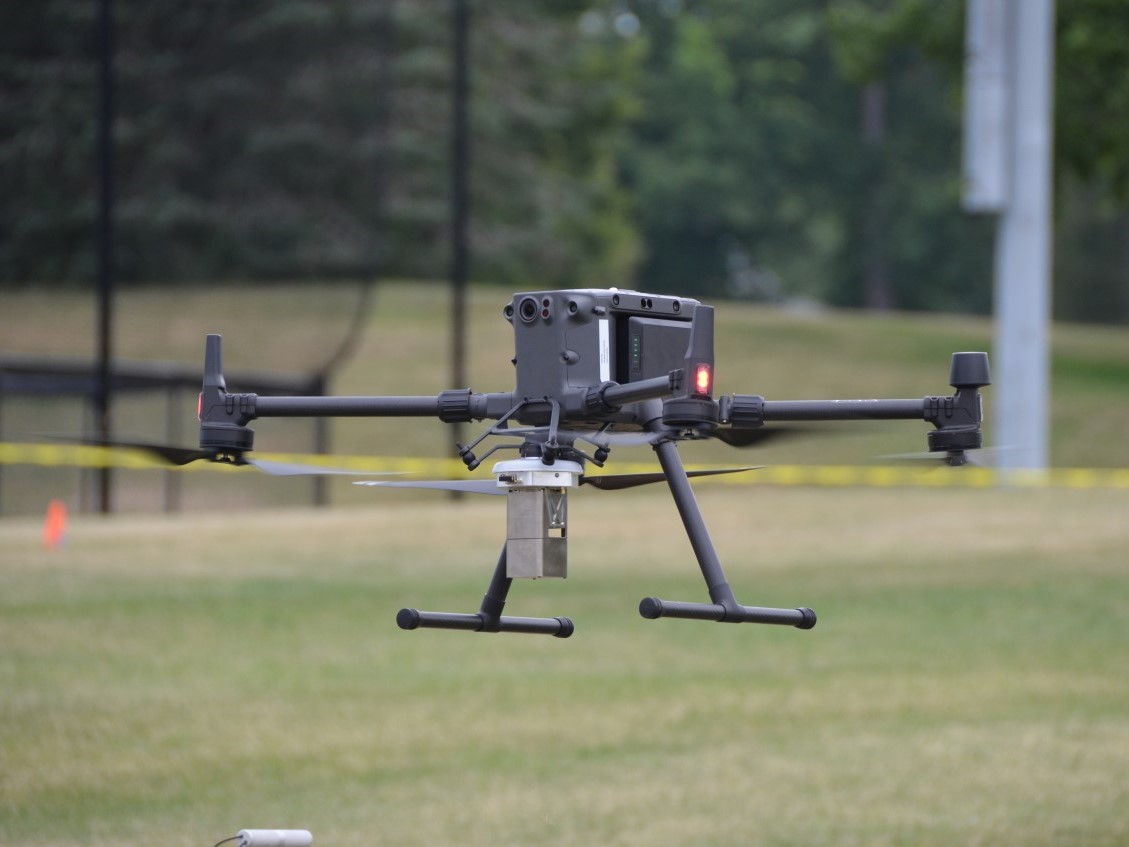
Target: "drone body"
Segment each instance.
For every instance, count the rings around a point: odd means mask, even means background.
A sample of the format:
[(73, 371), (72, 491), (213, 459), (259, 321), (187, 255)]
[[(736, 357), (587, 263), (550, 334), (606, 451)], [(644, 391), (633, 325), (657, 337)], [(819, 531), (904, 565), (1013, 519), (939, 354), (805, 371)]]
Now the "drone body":
[[(248, 457), (255, 443), (249, 422), (266, 417), (434, 417), (446, 422), (492, 421), (476, 439), (458, 447), (459, 456), (471, 471), (498, 450), (515, 450), (517, 456), (493, 465), (494, 479), (375, 481), (362, 484), (395, 488), (434, 488), (507, 496), (507, 538), (479, 610), (471, 614), (401, 610), (396, 620), (403, 629), (430, 628), (541, 633), (567, 638), (574, 630), (569, 618), (520, 618), (502, 615), (513, 578), (564, 577), (567, 573), (567, 492), (584, 485), (609, 491), (665, 481), (674, 499), (708, 591), (710, 603), (643, 599), (638, 610), (644, 618), (674, 617), (736, 623), (753, 621), (812, 629), (817, 619), (809, 608), (780, 609), (741, 605), (730, 587), (689, 482), (689, 477), (752, 470), (747, 467), (687, 472), (677, 450), (680, 440), (715, 438), (736, 447), (755, 446), (786, 422), (900, 419), (929, 422), (928, 448), (950, 464), (963, 464), (965, 451), (980, 448), (983, 411), (978, 389), (990, 383), (985, 353), (954, 353), (949, 371), (954, 395), (904, 399), (772, 401), (751, 393), (713, 397), (714, 357), (713, 308), (694, 299), (613, 289), (576, 289), (516, 293), (502, 311), (514, 332), (515, 389), (491, 394), (456, 388), (431, 396), (272, 397), (227, 392), (223, 374), (220, 336), (208, 336), (200, 408), (200, 450), (181, 451), (183, 462), (201, 458), (237, 464), (261, 464)], [(604, 466), (616, 444), (649, 444), (662, 469), (653, 473), (585, 475), (586, 465)], [(474, 451), (489, 438), (492, 442), (480, 457)], [(172, 461), (168, 448), (151, 448)]]
[[(547, 407), (536, 398), (556, 399), (573, 424), (639, 423), (633, 408), (588, 401), (592, 391), (613, 383), (622, 386), (658, 381), (661, 386), (678, 369), (707, 381), (697, 388), (704, 397), (710, 394), (713, 363), (712, 310), (691, 299), (626, 291), (590, 289), (518, 293), (504, 309), (504, 317), (513, 325), (515, 346), (516, 396), (531, 400), (518, 416), (522, 423), (545, 422)], [(692, 355), (688, 352), (695, 330), (699, 337)]]

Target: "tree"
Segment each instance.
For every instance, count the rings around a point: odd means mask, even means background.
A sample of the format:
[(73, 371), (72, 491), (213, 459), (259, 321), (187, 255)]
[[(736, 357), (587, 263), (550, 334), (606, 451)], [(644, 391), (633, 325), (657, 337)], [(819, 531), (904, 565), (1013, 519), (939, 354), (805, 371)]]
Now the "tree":
[(94, 223), (94, 153), (97, 100), (94, 37), (96, 4), (72, 0), (58, 0), (52, 3), (6, 4), (0, 7), (0, 190), (5, 200), (0, 206), (0, 271), (6, 279), (63, 278), (91, 278), (94, 273), (92, 242)]
[(1119, 0), (1071, 0), (1060, 5), (1057, 30), (1056, 89), (1056, 150), (1059, 202), (1056, 247), (1055, 313), (1065, 319), (1110, 322), (1129, 322), (1129, 196), (1129, 40), (1129, 10)]
[[(387, 145), (381, 92), (387, 89), (384, 51), (371, 49), (387, 29), (387, 4), (207, 0), (191, 4), (117, 0), (117, 123), (114, 129), (117, 189), (118, 273), (125, 280), (202, 279), (234, 275), (289, 276), (370, 272), (375, 262), (379, 178)], [(13, 225), (3, 242), (5, 276), (15, 280), (77, 280), (89, 276), (92, 261), (93, 147), (97, 76), (94, 72), (93, 3), (49, 0), (6, 11), (3, 27), (11, 41), (6, 51), (4, 113), (11, 121), (1, 153), (5, 180), (13, 179)]]
[(772, 295), (781, 283), (789, 292), (821, 295), (834, 273), (845, 234), (835, 197), (844, 177), (842, 158), (836, 155), (848, 117), (843, 105), (843, 85), (833, 76), (830, 53), (821, 21), (823, 2), (802, 2), (721, 0), (682, 8), (676, 4), (640, 7), (641, 35), (647, 50), (641, 93), (642, 105), (621, 165), (636, 202), (636, 215), (647, 252), (638, 275), (642, 287), (708, 293)]
[[(202, 0), (188, 4), (159, 0), (117, 0), (117, 90), (118, 272), (124, 280), (369, 276), (376, 273), (437, 277), (445, 272), (448, 229), (451, 72), (449, 0)], [(624, 274), (634, 258), (634, 239), (614, 171), (614, 132), (631, 90), (617, 85), (630, 63), (593, 51), (575, 36), (580, 6), (564, 2), (549, 8), (511, 1), (475, 5), (472, 57), (475, 170), (472, 235), (478, 275), (512, 282), (538, 276), (557, 283), (602, 271)], [(0, 276), (10, 281), (79, 280), (92, 276), (95, 90), (93, 5), (81, 0), (45, 0), (35, 4), (6, 4), (0, 14), (5, 49), (0, 67), (0, 164), (6, 200), (0, 243)]]
[[(829, 7), (827, 21), (840, 75), (854, 86), (864, 117), (870, 100), (880, 91), (879, 126), (863, 132), (863, 148), (851, 193), (857, 199), (851, 219), (853, 249), (845, 256), (849, 271), (831, 300), (846, 305), (986, 313), (991, 306), (992, 222), (967, 216), (960, 206), (961, 117), (959, 64), (963, 51), (962, 4), (901, 0), (881, 4), (848, 0)], [(884, 291), (875, 278), (876, 271), (888, 277)]]
[(635, 105), (638, 57), (631, 51), (606, 51), (582, 37), (577, 25), (585, 4), (578, 2), (531, 4), (522, 0), (497, 0), (475, 6), (474, 42), (472, 46), (472, 237), (477, 277), (518, 284), (551, 285), (623, 285), (637, 258), (637, 236), (631, 224), (625, 193), (616, 178), (616, 159), (622, 126)]
[(769, 297), (807, 296), (851, 306), (984, 310), (988, 307), (988, 238), (984, 226), (963, 216), (959, 208), (959, 155), (955, 92), (920, 49), (893, 49), (884, 41), (867, 56), (854, 56), (841, 47), (854, 44), (842, 33), (856, 22), (839, 14), (841, 4), (818, 0), (720, 0), (691, 4), (637, 4), (640, 36), (646, 47), (641, 109), (625, 151), (623, 171), (634, 198), (646, 255), (637, 278), (641, 287)]
[[(1129, 15), (1122, 0), (1063, 0), (1056, 5), (1055, 122), (1054, 168), (1056, 185), (1055, 299), (1057, 316), (1064, 319), (1121, 320), (1129, 319), (1129, 255), (1123, 247), (1129, 240), (1129, 147), (1123, 141), (1129, 134)], [(844, 74), (861, 85), (888, 76), (907, 49), (920, 54), (950, 89), (957, 90), (963, 68), (963, 4), (934, 3), (929, 0), (899, 0), (882, 4), (845, 0), (834, 7), (831, 22)], [(946, 227), (963, 253), (970, 246), (978, 256), (987, 249), (986, 226), (947, 220)], [(954, 110), (934, 130), (952, 138), (961, 116)]]

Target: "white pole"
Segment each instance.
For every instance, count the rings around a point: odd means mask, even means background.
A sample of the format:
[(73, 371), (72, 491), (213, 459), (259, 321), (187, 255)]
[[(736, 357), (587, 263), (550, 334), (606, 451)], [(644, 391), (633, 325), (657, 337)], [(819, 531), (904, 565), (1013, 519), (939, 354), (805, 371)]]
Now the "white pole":
[(967, 0), (966, 9), (962, 197), (964, 209), (973, 213), (1001, 213), (1006, 210), (1008, 200), (1010, 132), (1009, 103), (1011, 98), (1009, 88), (1010, 0)]
[(1049, 405), (1049, 329), (1051, 318), (1051, 185), (1054, 0), (1009, 0), (1010, 40), (1010, 150), (1008, 202), (1000, 220), (996, 251), (995, 337), (993, 371), (993, 443), (1009, 448), (1001, 453), (1001, 467), (1012, 469), (1044, 469), (1049, 463), (1048, 413)]

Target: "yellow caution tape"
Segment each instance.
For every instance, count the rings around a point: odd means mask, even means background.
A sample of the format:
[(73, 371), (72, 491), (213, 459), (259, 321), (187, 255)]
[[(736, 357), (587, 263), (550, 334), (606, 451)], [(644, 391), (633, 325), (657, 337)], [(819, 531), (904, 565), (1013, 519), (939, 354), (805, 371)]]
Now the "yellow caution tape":
[[(994, 469), (971, 466), (951, 468), (939, 464), (935, 467), (904, 466), (776, 465), (745, 472), (708, 477), (710, 483), (737, 485), (854, 487), (963, 487), (984, 488), (997, 486), (1082, 489), (1129, 489), (1129, 469), (1056, 468), (1039, 471)], [(240, 471), (229, 464), (196, 461), (181, 467), (168, 465), (139, 449), (100, 446), (0, 442), (0, 465), (140, 469)], [(255, 453), (255, 457), (268, 461), (310, 465), (361, 473), (394, 473), (442, 478), (464, 478), (467, 470), (460, 460), (417, 457), (361, 456)], [(656, 465), (644, 463), (617, 464), (608, 473), (643, 473), (656, 471)]]

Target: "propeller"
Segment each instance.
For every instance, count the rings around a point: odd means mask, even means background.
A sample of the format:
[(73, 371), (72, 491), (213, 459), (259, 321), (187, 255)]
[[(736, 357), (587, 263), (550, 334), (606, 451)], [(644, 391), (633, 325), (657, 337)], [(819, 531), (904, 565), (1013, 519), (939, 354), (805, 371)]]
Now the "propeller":
[(966, 465), (989, 468), (997, 467), (1002, 454), (1019, 449), (1014, 447), (998, 446), (994, 447), (947, 451), (928, 451), (886, 455), (878, 458), (891, 461), (950, 465), (954, 467)]
[(762, 446), (767, 443), (798, 438), (812, 438), (841, 437), (846, 434), (860, 435), (869, 432), (870, 428), (857, 421), (835, 421), (833, 429), (824, 422), (794, 422), (788, 423), (776, 422), (756, 428), (725, 426), (719, 426), (706, 434), (734, 447), (742, 448)]
[[(770, 426), (750, 427), (737, 427), (725, 425), (703, 430), (681, 430), (664, 426), (657, 431), (625, 431), (608, 429), (592, 431), (561, 430), (561, 435), (567, 435), (576, 440), (586, 441), (599, 447), (654, 445), (663, 440), (704, 440), (713, 438), (731, 446), (741, 448), (758, 447), (767, 443), (799, 437), (826, 437), (832, 433), (827, 427), (816, 424), (790, 423), (774, 423)], [(834, 435), (841, 436), (845, 429), (854, 429), (837, 422)]]
[(367, 480), (354, 482), (355, 485), (374, 487), (409, 488), (420, 489), (443, 490), (492, 495), (502, 495), (506, 494), (506, 489), (498, 485), (495, 479), (474, 479), (472, 480), (425, 480), (403, 481), (381, 481)]
[(652, 445), (662, 436), (653, 432), (608, 430), (589, 432), (562, 430), (562, 434), (569, 434), (576, 440), (586, 441), (599, 447), (609, 448), (613, 446), (635, 446)]
[[(623, 474), (613, 474), (593, 476), (582, 476), (580, 482), (602, 490), (620, 490), (665, 481), (667, 477), (662, 471), (645, 473)], [(744, 472), (758, 469), (763, 466), (750, 466), (744, 467), (687, 471), (687, 477), (701, 477)]]
[[(282, 476), (289, 476), (342, 475), (370, 475), (371, 471), (352, 470), (316, 465), (280, 462), (255, 458), (242, 457), (240, 463), (250, 465), (261, 471), (271, 475)], [(401, 472), (384, 472), (390, 475), (395, 475)]]
[(315, 475), (371, 475), (372, 471), (355, 471), (324, 466), (282, 462), (241, 456), (234, 460), (218, 459), (215, 451), (183, 447), (136, 440), (114, 439), (104, 439), (92, 436), (81, 437), (73, 436), (44, 436), (52, 440), (64, 441), (92, 446), (131, 449), (145, 452), (171, 466), (182, 467), (196, 461), (208, 461), (238, 465), (246, 465), (268, 474), (280, 476)]
[(804, 430), (791, 427), (751, 428), (739, 428), (719, 427), (711, 432), (711, 436), (731, 446), (742, 448), (759, 446), (767, 442), (792, 437), (806, 433), (811, 434), (813, 430)]
[[(806, 428), (791, 426), (774, 426), (770, 428), (741, 428), (719, 427), (689, 436), (693, 440), (714, 438), (735, 447), (747, 447), (758, 446), (766, 442), (799, 435), (819, 435), (819, 431), (814, 428)], [(577, 434), (577, 438), (604, 447), (653, 445), (663, 439), (676, 440), (685, 440), (688, 436), (683, 432), (673, 429), (663, 429), (658, 432), (639, 432), (607, 431), (596, 434)]]
[[(435, 490), (444, 490), (493, 495), (505, 495), (508, 489), (498, 485), (495, 480), (476, 479), (474, 480), (458, 480), (358, 481), (353, 484), (374, 487), (428, 489)], [(627, 474), (608, 474), (593, 476), (581, 475), (580, 485), (588, 485), (605, 491), (625, 489), (665, 481), (666, 477), (662, 471)], [(688, 477), (700, 477), (743, 472), (758, 469), (758, 466), (687, 471)]]

